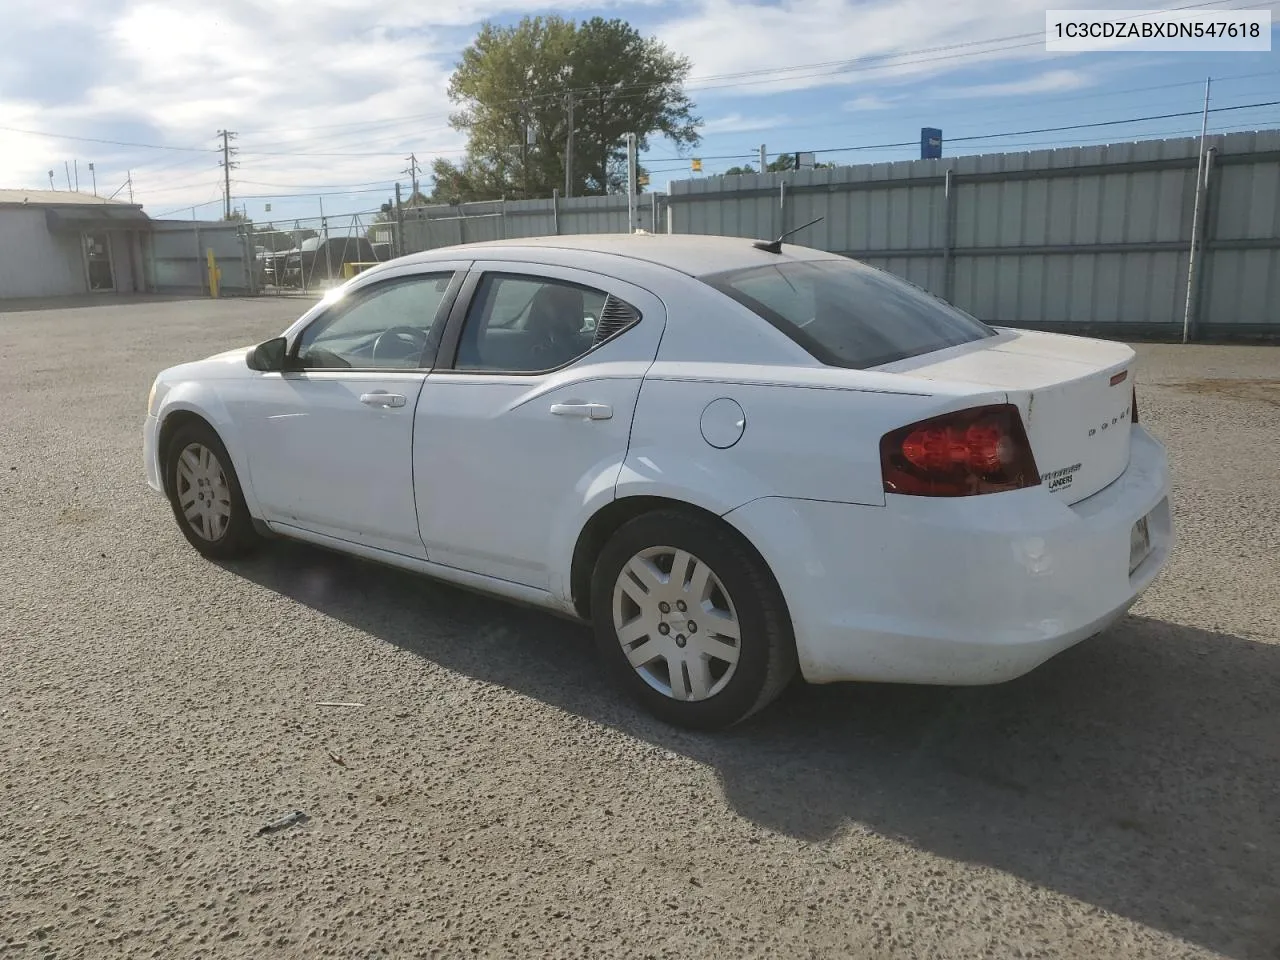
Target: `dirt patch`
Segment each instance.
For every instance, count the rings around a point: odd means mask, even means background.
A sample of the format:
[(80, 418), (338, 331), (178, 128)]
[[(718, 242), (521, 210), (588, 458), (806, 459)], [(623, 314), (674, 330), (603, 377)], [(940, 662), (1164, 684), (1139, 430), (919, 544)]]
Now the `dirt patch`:
[(1280, 406), (1280, 380), (1274, 379), (1195, 379), (1183, 381), (1171, 382), (1164, 385), (1194, 393), (1205, 395), (1217, 395), (1235, 399), (1268, 403), (1275, 406)]
[(93, 511), (85, 508), (75, 506), (64, 508), (60, 513), (57, 522), (60, 524), (85, 524), (91, 522), (95, 516)]

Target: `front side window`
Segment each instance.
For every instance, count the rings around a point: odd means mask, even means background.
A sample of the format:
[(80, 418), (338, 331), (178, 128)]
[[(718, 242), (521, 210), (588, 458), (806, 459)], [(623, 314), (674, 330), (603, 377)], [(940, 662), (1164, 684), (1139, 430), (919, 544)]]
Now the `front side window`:
[(430, 360), (428, 346), (434, 348), (443, 320), (441, 308), (453, 277), (451, 272), (394, 279), (353, 292), (349, 302), (341, 301), (304, 331), (298, 342), (297, 357), (302, 368), (417, 368)]
[(459, 343), (455, 365), (457, 370), (523, 372), (550, 371), (569, 364), (640, 318), (631, 306), (602, 291), (561, 280), (520, 275), (490, 273), (482, 280), (469, 310)]
[(995, 331), (977, 319), (925, 291), (890, 274), (852, 260), (791, 261), (700, 278), (769, 321), (825, 364), (859, 369), (873, 367), (995, 335)]

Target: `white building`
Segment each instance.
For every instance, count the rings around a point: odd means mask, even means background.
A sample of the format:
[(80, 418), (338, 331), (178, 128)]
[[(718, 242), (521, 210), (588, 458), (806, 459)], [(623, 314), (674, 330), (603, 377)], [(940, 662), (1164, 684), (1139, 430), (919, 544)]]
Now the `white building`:
[(69, 191), (0, 189), (0, 299), (22, 297), (50, 297), (96, 293), (132, 293), (149, 288), (143, 253), (152, 225), (141, 206)]

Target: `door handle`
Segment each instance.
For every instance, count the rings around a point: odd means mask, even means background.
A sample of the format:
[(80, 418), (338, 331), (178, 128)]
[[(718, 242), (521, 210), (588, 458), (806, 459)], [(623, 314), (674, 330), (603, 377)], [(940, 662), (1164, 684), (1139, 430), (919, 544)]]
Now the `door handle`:
[(405, 406), (406, 402), (405, 396), (386, 392), (363, 393), (359, 398), (361, 403), (374, 407), (397, 408)]
[(577, 402), (551, 404), (550, 411), (552, 415), (594, 420), (604, 420), (612, 418), (613, 414), (612, 408), (609, 404)]

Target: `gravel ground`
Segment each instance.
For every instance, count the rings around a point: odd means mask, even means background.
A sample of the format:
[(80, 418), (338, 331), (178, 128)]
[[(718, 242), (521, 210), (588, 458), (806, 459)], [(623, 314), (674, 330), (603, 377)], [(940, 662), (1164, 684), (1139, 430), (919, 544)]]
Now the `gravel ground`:
[[(1280, 453), (1280, 348), (1141, 346), (1141, 418), (1171, 445), (1181, 542), (1168, 570), (1125, 622), (1017, 681), (994, 688), (798, 687), (762, 716), (726, 735), (692, 735), (667, 729), (619, 701), (599, 675), (583, 628), (390, 570), (287, 542), (225, 568), (199, 559), (141, 479), (140, 426), (148, 383), (161, 367), (275, 334), (305, 303), (268, 299), (145, 303), (0, 313), (0, 957), (526, 956), (531, 957), (1280, 957)], [(310, 821), (264, 837), (257, 829), (296, 808)]]

